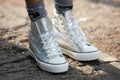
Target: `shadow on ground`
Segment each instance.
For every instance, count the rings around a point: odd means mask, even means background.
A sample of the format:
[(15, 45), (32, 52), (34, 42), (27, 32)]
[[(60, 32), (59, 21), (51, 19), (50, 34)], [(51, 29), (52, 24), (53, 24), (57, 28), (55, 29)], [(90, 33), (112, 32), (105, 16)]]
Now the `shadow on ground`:
[[(31, 56), (29, 56), (29, 52), (27, 48), (22, 47), (12, 43), (7, 42), (7, 39), (0, 38), (0, 80), (119, 80), (120, 78), (120, 69), (119, 69), (115, 67), (109, 63), (103, 63), (96, 60), (97, 61), (85, 62), (78, 62), (82, 64), (83, 65), (78, 65), (76, 68), (74, 65), (70, 65), (70, 68), (68, 72), (60, 74), (52, 74), (44, 71), (39, 68), (36, 63), (34, 59), (31, 58)], [(92, 67), (92, 72), (89, 74), (87, 74), (83, 72), (86, 68), (87, 71), (87, 69), (88, 68), (84, 67), (88, 65)]]
[(95, 3), (100, 3), (111, 6), (115, 7), (120, 8), (120, 1), (118, 0), (87, 0)]

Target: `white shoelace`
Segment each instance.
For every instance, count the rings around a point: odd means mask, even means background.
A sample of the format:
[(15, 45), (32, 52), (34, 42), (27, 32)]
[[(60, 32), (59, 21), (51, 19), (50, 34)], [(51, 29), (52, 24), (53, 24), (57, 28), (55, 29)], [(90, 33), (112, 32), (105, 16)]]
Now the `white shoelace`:
[(72, 23), (67, 23), (69, 24), (66, 28), (67, 33), (69, 36), (71, 40), (71, 42), (72, 40), (74, 44), (81, 48), (84, 47), (82, 46), (89, 43), (86, 41), (86, 39), (85, 35), (82, 30), (74, 20), (70, 21)]
[(51, 58), (49, 59), (59, 56), (61, 54), (60, 51), (60, 49), (56, 41), (53, 36), (53, 31), (49, 32), (45, 32), (47, 33), (41, 35), (42, 42), (40, 43), (43, 43), (43, 49), (44, 49), (47, 56), (45, 57)]

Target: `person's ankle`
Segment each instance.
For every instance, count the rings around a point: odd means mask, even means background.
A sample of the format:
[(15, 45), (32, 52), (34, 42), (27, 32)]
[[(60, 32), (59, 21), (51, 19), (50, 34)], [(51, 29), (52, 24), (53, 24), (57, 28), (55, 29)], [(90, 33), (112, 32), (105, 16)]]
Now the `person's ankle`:
[(39, 2), (37, 3), (27, 4), (27, 7), (26, 7), (31, 21), (35, 21), (43, 17), (47, 16), (47, 10), (46, 12), (44, 2)]
[(64, 15), (66, 11), (71, 10), (72, 10), (73, 6), (56, 6), (56, 10), (58, 14), (63, 14)]

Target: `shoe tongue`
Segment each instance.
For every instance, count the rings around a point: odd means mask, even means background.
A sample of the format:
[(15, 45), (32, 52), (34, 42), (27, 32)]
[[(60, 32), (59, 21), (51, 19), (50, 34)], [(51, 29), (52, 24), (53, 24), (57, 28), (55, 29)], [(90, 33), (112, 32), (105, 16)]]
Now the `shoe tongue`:
[(64, 15), (66, 23), (67, 22), (68, 23), (72, 23), (74, 20), (73, 14), (72, 10), (67, 10), (69, 11), (66, 11)]
[(73, 14), (72, 10), (69, 10), (65, 12), (64, 15), (65, 16), (72, 17), (68, 15), (73, 15)]
[(38, 23), (38, 26), (41, 34), (44, 34), (49, 31), (52, 30), (52, 24), (50, 20), (48, 20), (50, 19), (46, 17), (41, 19), (40, 19)]

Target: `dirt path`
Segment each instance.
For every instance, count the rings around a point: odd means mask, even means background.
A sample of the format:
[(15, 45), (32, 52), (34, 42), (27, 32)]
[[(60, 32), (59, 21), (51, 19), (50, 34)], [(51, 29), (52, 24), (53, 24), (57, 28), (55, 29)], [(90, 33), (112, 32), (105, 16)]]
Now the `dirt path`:
[[(117, 61), (113, 61), (103, 62), (97, 60), (88, 62), (81, 62), (75, 61), (71, 59), (66, 56), (66, 58), (70, 64), (70, 68), (68, 72), (61, 74), (53, 74), (43, 71), (39, 68), (34, 60), (29, 56), (28, 45), (28, 36), (29, 26), (29, 21), (26, 10), (25, 11), (24, 5), (25, 7), (23, 0), (21, 0), (21, 2), (16, 1), (18, 0), (0, 0), (0, 80), (120, 80), (120, 28), (120, 1), (118, 0), (77, 0), (73, 3), (75, 4), (74, 9), (75, 15), (78, 21), (80, 21), (80, 17), (88, 20), (80, 23), (88, 38), (88, 40), (102, 50), (103, 54), (108, 54), (117, 58), (118, 59)], [(52, 15), (51, 9), (53, 8), (53, 4), (52, 0), (48, 0), (50, 1), (45, 3), (51, 7), (46, 7), (49, 13), (50, 18)]]

